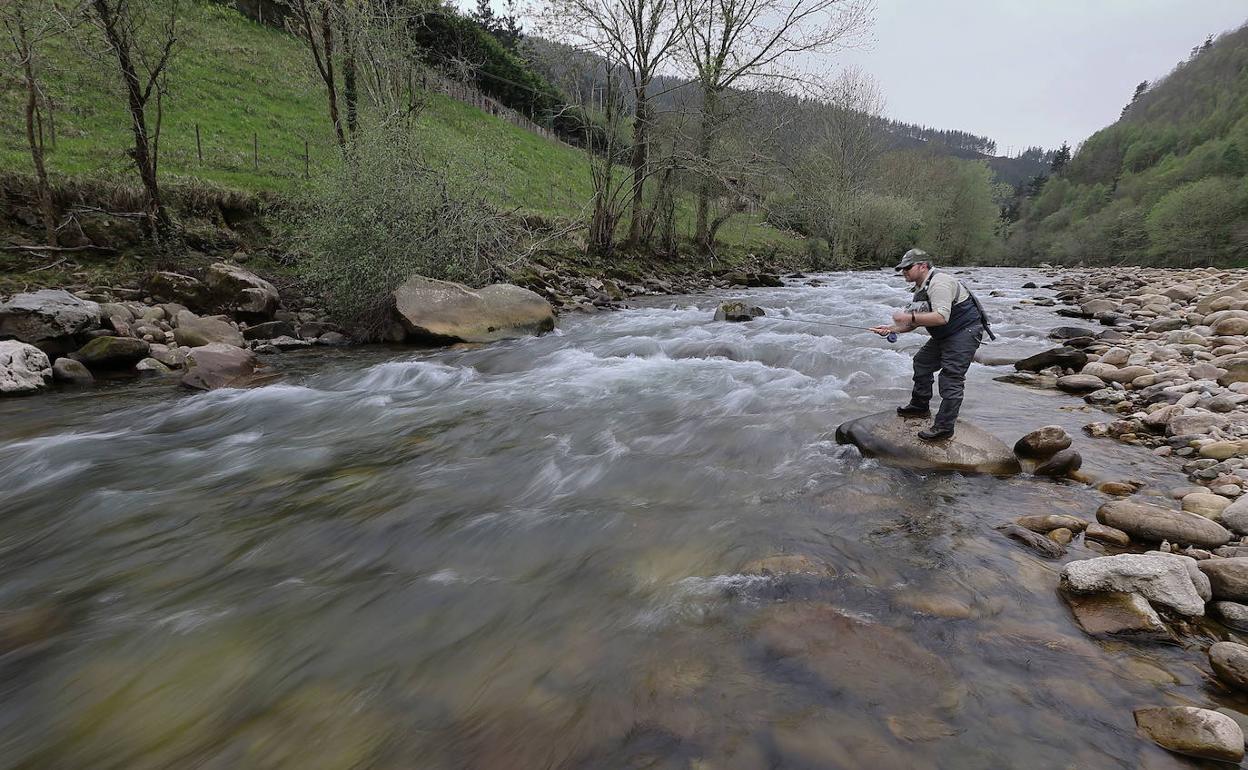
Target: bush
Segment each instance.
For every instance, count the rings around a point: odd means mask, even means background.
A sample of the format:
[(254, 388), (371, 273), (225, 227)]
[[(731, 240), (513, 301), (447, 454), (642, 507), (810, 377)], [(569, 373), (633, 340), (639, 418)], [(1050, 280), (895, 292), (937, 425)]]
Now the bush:
[(297, 270), (324, 294), (330, 312), (364, 339), (375, 338), (383, 330), (390, 311), (391, 292), (412, 274), (479, 285), (487, 278), (492, 261), (512, 244), (512, 229), (482, 199), (448, 187), (449, 172), (426, 165), (408, 129), (382, 126), (362, 134), (353, 147), (352, 161), (339, 164), (302, 195), (285, 217), (292, 243), (299, 256)]
[(1209, 264), (1215, 260), (1229, 256), (1233, 246), (1232, 237), (1236, 231), (1236, 222), (1244, 217), (1244, 201), (1237, 188), (1237, 180), (1221, 177), (1211, 177), (1183, 185), (1164, 196), (1149, 212), (1146, 221), (1152, 256), (1181, 260), (1187, 264)]

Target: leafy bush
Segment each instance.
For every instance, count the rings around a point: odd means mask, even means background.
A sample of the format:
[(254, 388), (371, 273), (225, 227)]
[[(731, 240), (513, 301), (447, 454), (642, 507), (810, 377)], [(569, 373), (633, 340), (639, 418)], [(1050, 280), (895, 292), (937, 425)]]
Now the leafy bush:
[(1201, 264), (1211, 257), (1216, 259), (1231, 256), (1236, 246), (1242, 249), (1244, 244), (1236, 244), (1233, 239), (1237, 229), (1235, 223), (1245, 216), (1245, 201), (1239, 189), (1239, 181), (1224, 177), (1209, 177), (1180, 187), (1167, 194), (1149, 212), (1146, 223), (1153, 256), (1195, 264)]
[(383, 125), (361, 135), (353, 149), (351, 162), (343, 162), (315, 182), (285, 216), (290, 238), (299, 258), (297, 267), (302, 276), (323, 293), (330, 311), (363, 338), (375, 338), (384, 328), (393, 298), (389, 294), (412, 274), (473, 284), (485, 281), (492, 261), (512, 244), (512, 228), (480, 198), (449, 187), (446, 180), (452, 174), (424, 163), (408, 129)]

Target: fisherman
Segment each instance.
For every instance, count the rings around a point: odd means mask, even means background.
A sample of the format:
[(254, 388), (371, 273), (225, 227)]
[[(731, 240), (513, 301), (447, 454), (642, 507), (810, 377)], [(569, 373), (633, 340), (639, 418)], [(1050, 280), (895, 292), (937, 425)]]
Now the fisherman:
[(979, 301), (959, 279), (934, 267), (929, 254), (919, 249), (911, 249), (905, 253), (894, 269), (915, 287), (912, 301), (904, 309), (893, 314), (893, 324), (875, 326), (870, 329), (882, 336), (926, 328), (931, 337), (913, 357), (913, 389), (909, 404), (896, 409), (902, 417), (929, 417), (934, 375), (939, 371), (940, 406), (931, 425), (917, 434), (923, 441), (936, 442), (952, 437), (963, 398), (965, 376), (985, 332), (995, 340), (987, 317)]

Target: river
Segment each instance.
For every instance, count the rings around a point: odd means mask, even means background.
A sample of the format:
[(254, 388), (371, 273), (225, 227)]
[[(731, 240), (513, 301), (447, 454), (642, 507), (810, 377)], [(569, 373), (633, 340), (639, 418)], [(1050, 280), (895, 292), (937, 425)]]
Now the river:
[[(1086, 638), (1055, 591), (1059, 567), (1005, 539), (992, 527), (1031, 512), (1092, 516), (1106, 496), (1080, 483), (920, 472), (885, 467), (831, 440), (839, 422), (905, 403), (915, 334), (892, 345), (870, 333), (801, 322), (881, 323), (906, 297), (901, 279), (878, 272), (818, 275), (826, 284), (649, 299), (624, 312), (564, 317), (553, 335), (466, 349), (320, 349), (275, 357), (285, 379), (267, 387), (189, 395), (163, 380), (124, 381), (0, 403), (0, 768), (288, 768), (300, 770), (367, 768), (1121, 768), (1190, 766), (1136, 735), (1131, 710), (1141, 705), (1216, 704), (1199, 649)], [(1093, 477), (1146, 481), (1145, 498), (1187, 483), (1174, 461), (1078, 432), (1084, 423), (1108, 418), (1067, 395), (993, 381), (1009, 367), (973, 366), (963, 415), (1011, 443), (1028, 430), (1056, 422), (1071, 431)], [(1044, 333), (1065, 320), (1017, 300), (1052, 292), (1019, 288), (1038, 271), (993, 269), (967, 275), (996, 322), (992, 355), (1028, 354), (1049, 346)], [(824, 574), (746, 575), (749, 562), (778, 554), (802, 555)], [(712, 309), (728, 296), (764, 306), (768, 319), (742, 324), (712, 323)], [(1077, 541), (1068, 558), (1096, 555)]]

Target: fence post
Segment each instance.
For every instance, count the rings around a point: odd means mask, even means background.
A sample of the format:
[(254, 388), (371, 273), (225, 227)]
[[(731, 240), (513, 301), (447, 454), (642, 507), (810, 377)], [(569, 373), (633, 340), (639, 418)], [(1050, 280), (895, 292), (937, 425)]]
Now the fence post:
[(305, 167), (305, 180), (310, 179), (310, 167), (309, 150), (308, 141), (309, 140), (305, 139), (305, 151), (304, 155)]
[(259, 166), (258, 161), (258, 133), (253, 132), (253, 163), (254, 169), (258, 171)]
[(200, 127), (197, 122), (195, 125), (195, 131), (198, 161), (201, 166), (203, 162), (202, 145), (201, 140)]

